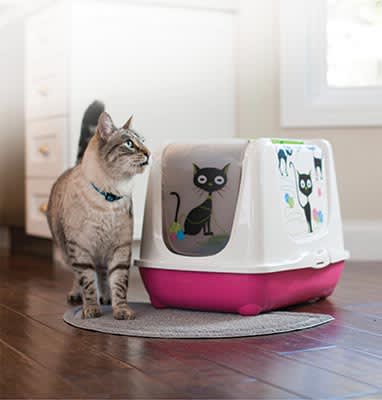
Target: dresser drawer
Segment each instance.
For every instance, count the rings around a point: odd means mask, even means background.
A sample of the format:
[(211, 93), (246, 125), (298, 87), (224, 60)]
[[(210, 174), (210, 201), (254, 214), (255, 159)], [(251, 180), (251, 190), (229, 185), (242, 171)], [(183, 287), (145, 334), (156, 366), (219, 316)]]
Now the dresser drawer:
[(26, 230), (28, 234), (48, 238), (52, 237), (51, 236), (47, 221), (46, 214), (50, 191), (55, 179), (27, 179), (26, 186)]
[(44, 55), (40, 57), (36, 58), (29, 55), (30, 53), (34, 53), (34, 50), (27, 47), (26, 54), (25, 82), (30, 86), (35, 83), (45, 79), (53, 78), (56, 76), (65, 82), (68, 71), (68, 62), (67, 53), (51, 56)]
[(30, 49), (34, 51), (28, 54), (35, 59), (50, 57), (60, 54), (64, 51), (68, 21), (68, 10), (63, 3), (48, 7), (27, 19), (25, 32), (26, 34), (26, 42), (27, 50)]
[(62, 6), (56, 5), (45, 10), (39, 14), (31, 17), (27, 19), (26, 28), (25, 49), (26, 53), (26, 81), (29, 82), (48, 78), (54, 76), (61, 76), (66, 73), (68, 49), (68, 36), (64, 25), (68, 23)]
[(66, 77), (66, 74), (57, 74), (38, 80), (31, 80), (26, 82), (26, 115), (27, 119), (43, 118), (52, 116), (67, 115)]
[(47, 177), (57, 178), (65, 169), (67, 165), (66, 161), (67, 147), (67, 119), (62, 117), (41, 120), (29, 121), (26, 122), (26, 176), (38, 178)]

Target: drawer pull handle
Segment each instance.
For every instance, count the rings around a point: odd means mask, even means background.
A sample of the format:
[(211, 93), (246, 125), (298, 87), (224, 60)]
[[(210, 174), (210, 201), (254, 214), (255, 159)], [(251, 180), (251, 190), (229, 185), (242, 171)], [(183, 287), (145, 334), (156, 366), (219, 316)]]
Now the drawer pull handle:
[(44, 88), (40, 88), (39, 87), (38, 92), (41, 96), (46, 97), (48, 94), (48, 89), (43, 87)]
[(49, 151), (49, 147), (46, 145), (41, 145), (38, 150), (40, 154), (42, 154), (44, 156), (48, 156), (50, 152)]
[(39, 208), (40, 213), (45, 214), (47, 213), (48, 209), (48, 204), (46, 203), (44, 203), (40, 205)]

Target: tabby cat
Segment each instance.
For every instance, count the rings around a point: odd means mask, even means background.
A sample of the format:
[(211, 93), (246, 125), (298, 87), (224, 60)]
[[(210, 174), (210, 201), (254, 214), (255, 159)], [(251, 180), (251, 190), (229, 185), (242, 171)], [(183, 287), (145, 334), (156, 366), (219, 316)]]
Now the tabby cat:
[[(81, 142), (86, 144), (87, 138), (81, 137), (78, 164), (60, 176), (51, 190), (47, 216), (54, 241), (63, 254), (66, 263), (73, 268), (75, 278), (72, 291), (68, 295), (68, 301), (82, 300), (83, 305), (82, 318), (93, 318), (101, 315), (100, 304), (112, 304), (114, 319), (134, 319), (134, 313), (127, 303), (128, 278), (131, 259), (131, 249), (133, 233), (132, 180), (135, 175), (143, 172), (149, 160), (150, 152), (144, 144), (142, 137), (130, 128), (131, 118), (119, 129), (115, 127), (111, 118), (103, 109), (97, 101), (89, 107), (84, 116), (82, 135), (91, 135), (91, 122), (98, 119), (94, 134), (91, 138), (81, 159)], [(90, 122), (90, 128), (86, 129), (87, 123), (86, 117)]]

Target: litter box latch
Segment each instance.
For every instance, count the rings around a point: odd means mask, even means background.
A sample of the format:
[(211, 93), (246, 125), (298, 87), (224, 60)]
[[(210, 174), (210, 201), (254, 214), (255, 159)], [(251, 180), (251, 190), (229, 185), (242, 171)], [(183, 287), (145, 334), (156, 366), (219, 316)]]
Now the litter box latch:
[(321, 248), (314, 252), (314, 263), (313, 268), (322, 268), (330, 264), (330, 260), (328, 251), (325, 249)]

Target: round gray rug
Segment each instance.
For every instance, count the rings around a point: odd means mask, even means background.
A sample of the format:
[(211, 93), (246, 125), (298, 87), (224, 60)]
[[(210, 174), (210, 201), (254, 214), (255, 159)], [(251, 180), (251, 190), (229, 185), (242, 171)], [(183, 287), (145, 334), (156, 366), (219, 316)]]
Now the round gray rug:
[(65, 322), (78, 328), (112, 334), (156, 338), (220, 338), (254, 336), (289, 332), (314, 327), (335, 320), (332, 316), (323, 314), (291, 312), (272, 312), (250, 317), (244, 317), (237, 314), (192, 311), (173, 309), (164, 309), (160, 310), (153, 308), (149, 303), (129, 303), (136, 313), (136, 320), (118, 321), (113, 318), (110, 306), (102, 306), (103, 316), (93, 319), (81, 319), (82, 307), (71, 308), (63, 316)]

